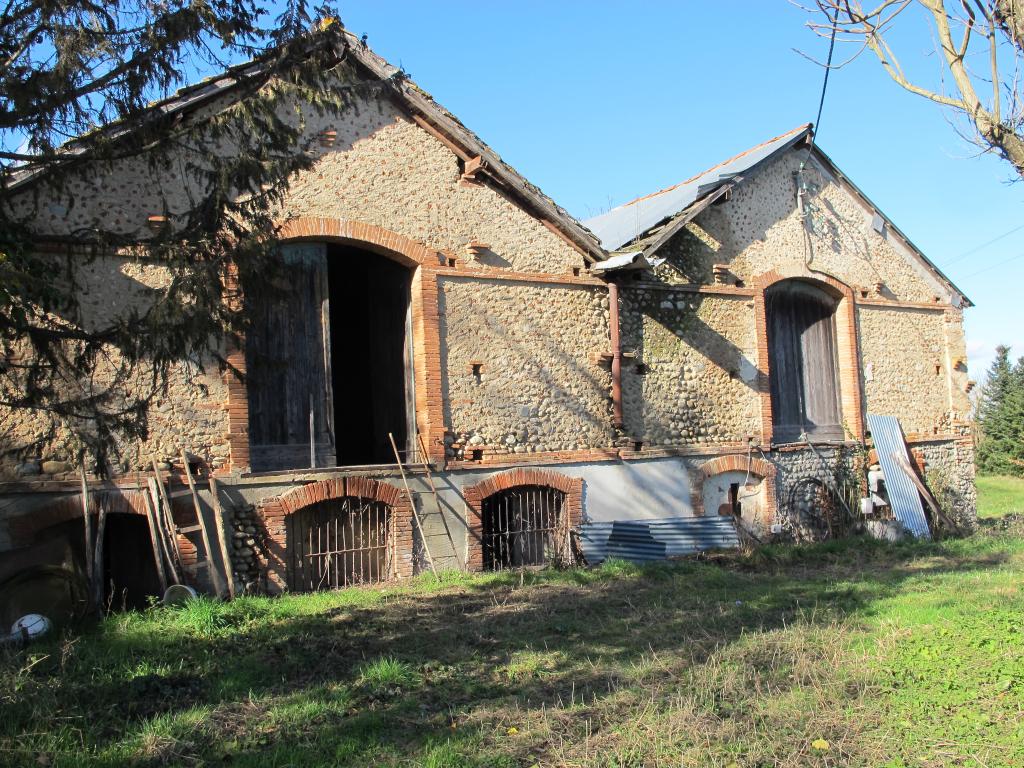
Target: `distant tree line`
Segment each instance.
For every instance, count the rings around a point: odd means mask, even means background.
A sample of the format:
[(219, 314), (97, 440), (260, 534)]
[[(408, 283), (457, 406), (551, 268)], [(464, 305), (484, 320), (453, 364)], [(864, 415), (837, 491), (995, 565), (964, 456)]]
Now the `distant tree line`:
[(998, 346), (996, 352), (996, 357), (988, 372), (977, 407), (977, 420), (980, 436), (977, 453), (977, 468), (980, 473), (1024, 476), (1024, 357), (1018, 358), (1015, 363), (1010, 360), (1010, 347)]

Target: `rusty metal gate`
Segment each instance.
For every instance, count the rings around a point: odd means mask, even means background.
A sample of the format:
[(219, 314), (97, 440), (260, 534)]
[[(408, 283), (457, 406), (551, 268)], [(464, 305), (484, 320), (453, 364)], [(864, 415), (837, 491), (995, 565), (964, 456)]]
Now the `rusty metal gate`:
[(545, 565), (568, 560), (569, 545), (567, 524), (562, 513), (565, 500), (565, 493), (546, 486), (531, 485), (512, 488), (487, 497), (482, 504), (482, 533), (483, 565), (486, 570), (499, 570), (523, 566)]
[(298, 511), (288, 518), (287, 538), (289, 553), (288, 584), (290, 590), (300, 592), (335, 589), (353, 585), (378, 583), (393, 578), (395, 561), (392, 510), (383, 502), (355, 497), (344, 497), (318, 503)]

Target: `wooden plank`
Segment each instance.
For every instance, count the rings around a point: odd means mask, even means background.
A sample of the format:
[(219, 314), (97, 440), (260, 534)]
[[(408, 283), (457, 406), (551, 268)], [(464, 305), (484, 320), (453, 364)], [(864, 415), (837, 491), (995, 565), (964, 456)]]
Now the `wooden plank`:
[(87, 581), (91, 584), (93, 575), (93, 545), (90, 500), (84, 462), (80, 464), (80, 484), (81, 502), (84, 528), (85, 548), (85, 561)]
[(149, 494), (148, 494), (153, 510), (154, 520), (158, 533), (159, 540), (170, 571), (171, 579), (174, 584), (182, 584), (170, 546), (169, 540), (172, 535), (166, 529), (166, 523), (161, 508), (161, 502), (157, 482), (154, 478), (148, 478), (147, 483)]
[(226, 584), (215, 564), (213, 558), (213, 551), (199, 496), (197, 492), (186, 452), (182, 449), (180, 453), (188, 486), (192, 496), (193, 505), (198, 521), (201, 532), (201, 536), (205, 550), (206, 559), (209, 563), (209, 571), (217, 596), (223, 599), (227, 594)]
[(210, 476), (208, 481), (214, 515), (219, 547), (224, 565), (229, 596), (233, 599), (237, 593), (237, 587), (234, 576), (234, 571), (229, 549), (230, 537), (225, 513), (219, 498), (219, 486), (214, 477)]
[(178, 567), (183, 569), (183, 561), (177, 539), (178, 530), (173, 518), (173, 510), (156, 461), (152, 460), (152, 464), (154, 472), (154, 478), (166, 529), (176, 561)]
[(438, 575), (430, 550), (426, 535), (416, 508), (415, 502), (408, 484), (397, 446), (394, 439), (393, 434), (389, 432), (388, 435), (401, 476), (408, 500), (417, 525), (420, 531), (429, 565), (434, 575)]
[(105, 529), (107, 517), (107, 504), (101, 501), (99, 508), (93, 560), (93, 577), (90, 585), (92, 590), (97, 611), (102, 614), (103, 610), (104, 574), (103, 562)]
[(168, 585), (167, 577), (163, 559), (163, 555), (160, 542), (161, 534), (158, 528), (152, 505), (152, 500), (148, 493), (143, 494), (143, 495), (154, 558), (161, 587), (161, 596), (166, 592)]
[(937, 501), (918, 474), (914, 467), (906, 457), (894, 452), (892, 458), (908, 476), (932, 511), (936, 518), (942, 521), (946, 526), (955, 531), (959, 531), (959, 526), (943, 512)]

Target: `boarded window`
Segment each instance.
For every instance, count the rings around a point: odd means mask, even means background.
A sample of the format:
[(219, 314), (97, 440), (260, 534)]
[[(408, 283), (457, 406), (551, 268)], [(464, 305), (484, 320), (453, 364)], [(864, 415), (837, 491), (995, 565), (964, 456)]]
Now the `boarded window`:
[(548, 564), (554, 562), (567, 562), (568, 532), (564, 525), (562, 513), (565, 497), (563, 492), (544, 486), (531, 485), (515, 487), (492, 495), (484, 499), (482, 506), (482, 534), (483, 562), (485, 570), (499, 570), (516, 567)]
[(774, 438), (776, 442), (788, 442), (798, 440), (803, 432), (816, 439), (841, 439), (843, 435), (840, 406), (835, 315), (838, 301), (826, 292), (808, 283), (792, 279), (769, 288), (766, 297), (767, 324), (769, 347), (770, 383)]
[(317, 503), (299, 510), (290, 516), (287, 523), (287, 544), (289, 559), (288, 588), (293, 591), (316, 591), (385, 581), (394, 577), (394, 555), (392, 529), (393, 516), (390, 507), (382, 502), (356, 497), (345, 497)]

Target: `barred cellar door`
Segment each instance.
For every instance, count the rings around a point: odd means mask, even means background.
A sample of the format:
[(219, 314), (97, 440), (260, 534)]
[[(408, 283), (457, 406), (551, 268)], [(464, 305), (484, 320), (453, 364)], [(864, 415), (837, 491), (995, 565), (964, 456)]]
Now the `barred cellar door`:
[(377, 583), (393, 579), (395, 567), (392, 508), (383, 502), (357, 497), (343, 497), (317, 503), (293, 513), (287, 520), (287, 548), (289, 555), (288, 586), (291, 591), (302, 592), (335, 589), (353, 585)]
[(482, 528), (483, 564), (485, 570), (499, 570), (523, 566), (545, 565), (566, 558), (568, 543), (568, 532), (562, 511), (566, 493), (546, 486), (531, 485), (515, 487), (489, 496), (482, 503)]

